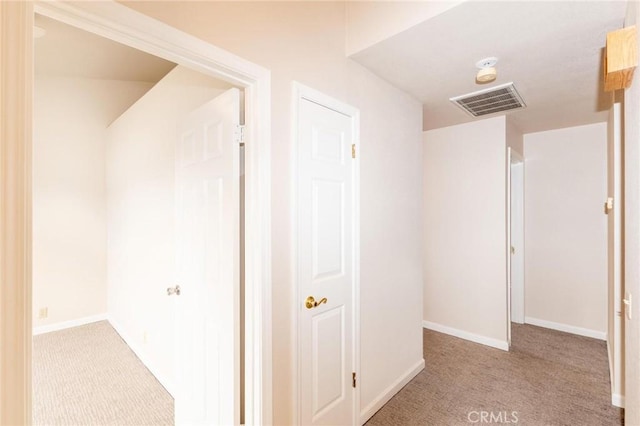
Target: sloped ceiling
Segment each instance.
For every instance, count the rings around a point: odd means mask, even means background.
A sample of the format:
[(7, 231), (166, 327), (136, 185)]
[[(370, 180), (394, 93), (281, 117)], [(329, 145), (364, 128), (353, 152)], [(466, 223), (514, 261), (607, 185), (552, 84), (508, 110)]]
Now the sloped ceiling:
[[(596, 122), (605, 121), (611, 96), (602, 91), (602, 56), (607, 32), (622, 27), (626, 9), (626, 1), (581, 1), (559, 2), (525, 1), (499, 2), (467, 1), (445, 12), (355, 54), (351, 57), (387, 81), (413, 95), (423, 103), (425, 130), (447, 126), (476, 120), (449, 102), (448, 98), (513, 81), (528, 107), (508, 113), (513, 123), (525, 133)], [(498, 77), (495, 82), (483, 85), (475, 84), (476, 61), (488, 56), (498, 56)]]
[(35, 25), (46, 30), (46, 36), (35, 39), (35, 75), (63, 77), (76, 77), (111, 80), (134, 81), (156, 83), (174, 67), (173, 63), (146, 53), (40, 15), (36, 15)]

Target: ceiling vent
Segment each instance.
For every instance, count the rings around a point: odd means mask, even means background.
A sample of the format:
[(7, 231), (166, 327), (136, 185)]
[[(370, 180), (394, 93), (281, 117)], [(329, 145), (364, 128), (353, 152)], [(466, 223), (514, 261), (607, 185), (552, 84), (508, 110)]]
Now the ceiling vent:
[(526, 105), (517, 91), (512, 82), (502, 85), (451, 98), (450, 101), (475, 117), (487, 115), (525, 107)]

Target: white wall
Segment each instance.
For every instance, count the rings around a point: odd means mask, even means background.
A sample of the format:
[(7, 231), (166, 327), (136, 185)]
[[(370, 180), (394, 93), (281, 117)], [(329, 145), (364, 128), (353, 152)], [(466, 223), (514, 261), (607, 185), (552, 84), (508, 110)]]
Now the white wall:
[(366, 416), (388, 397), (398, 380), (408, 377), (422, 363), (422, 258), (421, 223), (422, 219), (421, 156), (422, 107), (418, 101), (388, 84), (345, 57), (345, 4), (334, 2), (127, 2), (129, 6), (270, 69), (272, 73), (272, 151), (273, 361), (274, 424), (295, 424), (295, 336), (294, 311), (301, 303), (293, 298), (291, 196), (292, 163), (291, 132), (291, 84), (294, 79), (358, 108), (361, 112), (361, 278), (361, 407)]
[(570, 327), (566, 330), (604, 338), (607, 327), (607, 225), (604, 208), (607, 192), (607, 123), (589, 125), (529, 134), (523, 136), (526, 162), (525, 175), (525, 308), (526, 322), (553, 327)]
[(517, 152), (520, 156), (524, 157), (524, 139), (522, 131), (512, 122), (509, 117), (506, 117), (506, 142), (508, 147), (511, 147), (513, 151)]
[(506, 124), (503, 116), (424, 132), (424, 314), (425, 326), (504, 349), (507, 347), (506, 217)]
[(174, 318), (173, 299), (167, 296), (166, 289), (175, 286), (174, 275), (174, 146), (177, 135), (176, 125), (183, 116), (224, 91), (228, 85), (179, 66), (173, 70), (112, 124), (107, 130), (107, 212), (108, 234), (108, 312), (113, 325), (169, 391), (173, 390)]
[[(105, 186), (105, 135), (108, 124), (150, 87), (150, 83), (70, 78), (47, 78), (39, 75), (35, 81), (33, 161), (33, 325), (39, 327), (106, 313), (106, 209)], [(48, 319), (38, 319), (38, 310), (44, 307), (48, 308)]]
[(354, 1), (346, 2), (347, 29), (346, 40), (346, 50), (348, 55), (354, 54), (429, 19), (447, 11), (464, 1), (407, 1), (403, 2), (391, 1)]

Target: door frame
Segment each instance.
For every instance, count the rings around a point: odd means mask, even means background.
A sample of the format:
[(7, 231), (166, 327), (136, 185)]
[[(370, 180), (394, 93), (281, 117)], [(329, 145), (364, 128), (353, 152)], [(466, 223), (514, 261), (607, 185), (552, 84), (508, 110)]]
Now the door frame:
[(0, 91), (2, 95), (0, 125), (1, 144), (0, 149), (0, 181), (8, 183), (0, 185), (0, 257), (0, 287), (6, 290), (0, 299), (0, 323), (11, 325), (0, 328), (0, 346), (18, 348), (8, 356), (3, 353), (0, 359), (0, 423), (31, 424), (31, 325), (32, 311), (31, 252), (32, 248), (31, 227), (31, 148), (33, 72), (33, 50), (32, 31), (34, 12), (176, 63), (244, 88), (246, 105), (245, 186), (246, 219), (245, 226), (245, 295), (246, 299), (245, 322), (245, 425), (272, 424), (272, 334), (271, 311), (271, 170), (270, 162), (271, 144), (271, 79), (269, 70), (113, 1), (71, 3), (55, 1), (31, 2), (0, 2), (0, 49), (7, 54), (0, 58)]
[[(511, 171), (514, 166), (519, 166), (521, 169), (520, 195), (523, 202), (522, 219), (522, 227), (521, 231), (522, 235), (521, 247), (518, 249), (521, 251), (524, 264), (524, 257), (525, 253), (524, 248), (524, 183), (525, 161), (521, 154), (514, 150), (511, 151), (510, 172), (510, 184), (511, 186), (509, 194), (511, 198), (511, 191), (513, 188), (512, 175)], [(521, 271), (523, 276), (521, 281), (522, 287), (520, 294), (522, 295), (520, 302), (522, 307), (522, 323), (524, 323), (525, 313), (524, 270)], [(510, 242), (510, 246), (513, 245), (511, 239), (511, 228), (514, 223), (510, 223), (509, 232)], [(511, 210), (511, 204), (513, 200), (510, 199), (509, 209), (510, 209), (509, 219), (511, 222), (511, 216), (513, 212)], [(513, 268), (511, 268), (510, 278), (512, 276)], [(511, 288), (513, 288), (513, 283), (511, 283)], [(509, 262), (511, 265), (511, 257)], [(512, 298), (513, 300), (513, 293)]]
[[(512, 244), (511, 237), (511, 188), (512, 184), (511, 180), (512, 176), (511, 169), (513, 163), (522, 163), (524, 166), (524, 159), (521, 154), (509, 147), (507, 147), (507, 159), (506, 166), (507, 184), (506, 195), (507, 199), (506, 206), (507, 210), (506, 221), (506, 231), (507, 239), (506, 243), (507, 263), (507, 334), (508, 346), (511, 347), (511, 303), (513, 295), (511, 290), (512, 286), (511, 274), (512, 270), (511, 263), (511, 248)], [(523, 171), (523, 192), (524, 190), (524, 169)], [(524, 298), (524, 290), (522, 293)], [(524, 299), (522, 302), (524, 307)]]
[(612, 322), (614, 332), (607, 335), (607, 344), (609, 359), (612, 405), (623, 408), (625, 404), (624, 391), (622, 387), (624, 372), (624, 355), (623, 351), (624, 331), (624, 309), (622, 300), (624, 296), (623, 277), (624, 279), (623, 214), (625, 205), (623, 194), (623, 105), (619, 102), (614, 102), (610, 110), (610, 120), (608, 128), (608, 180), (607, 197), (613, 197), (613, 209), (606, 209), (608, 222), (613, 221), (613, 230), (608, 224), (608, 244), (612, 245), (613, 250), (609, 250), (609, 280), (608, 285), (613, 287), (612, 298), (608, 302), (608, 321)]
[(300, 408), (301, 404), (302, 392), (300, 385), (301, 371), (301, 364), (300, 314), (303, 304), (304, 296), (300, 291), (298, 284), (298, 260), (299, 256), (298, 243), (298, 199), (297, 195), (298, 187), (298, 146), (299, 142), (298, 131), (300, 103), (304, 99), (320, 105), (345, 115), (351, 118), (353, 139), (358, 154), (354, 160), (353, 177), (353, 254), (352, 325), (353, 329), (352, 356), (353, 367), (358, 379), (354, 394), (352, 418), (352, 425), (360, 425), (360, 315), (360, 178), (360, 113), (358, 109), (298, 82), (294, 81), (292, 85), (292, 111), (291, 144), (292, 156), (291, 185), (292, 208), (291, 212), (292, 234), (292, 270), (294, 286), (294, 300), (292, 304), (293, 309), (295, 350), (294, 359), (295, 370), (294, 377), (294, 394), (296, 398), (294, 404), (294, 418), (297, 424), (301, 424), (302, 414)]

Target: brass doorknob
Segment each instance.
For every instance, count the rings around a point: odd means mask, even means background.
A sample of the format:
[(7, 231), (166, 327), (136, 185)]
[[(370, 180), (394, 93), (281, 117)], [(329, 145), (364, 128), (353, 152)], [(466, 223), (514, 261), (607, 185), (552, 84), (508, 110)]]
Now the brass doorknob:
[(305, 302), (305, 305), (307, 309), (312, 309), (318, 307), (320, 304), (327, 303), (327, 298), (323, 298), (319, 301), (315, 301), (315, 298), (312, 296), (308, 296)]

